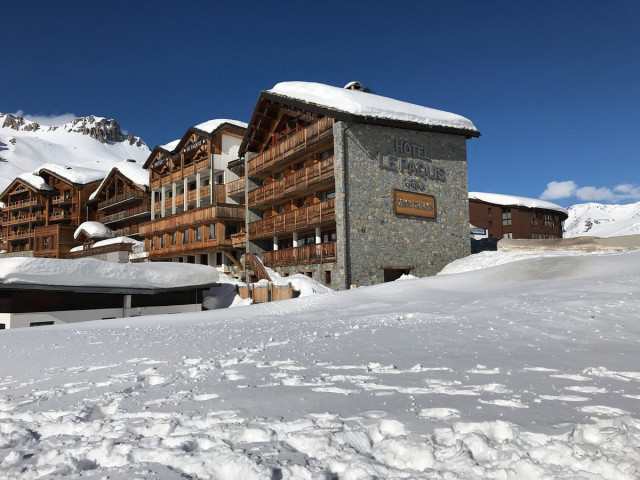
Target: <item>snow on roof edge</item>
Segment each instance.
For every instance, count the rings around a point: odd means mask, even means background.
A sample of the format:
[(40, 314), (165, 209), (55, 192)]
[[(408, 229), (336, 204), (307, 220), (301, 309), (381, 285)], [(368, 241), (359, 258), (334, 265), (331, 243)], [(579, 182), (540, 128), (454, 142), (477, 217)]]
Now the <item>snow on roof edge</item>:
[(468, 198), (498, 205), (506, 205), (504, 206), (515, 205), (530, 208), (539, 208), (558, 211), (567, 215), (568, 215), (568, 210), (556, 204), (542, 200), (510, 195), (502, 194), (479, 192), (468, 192)]

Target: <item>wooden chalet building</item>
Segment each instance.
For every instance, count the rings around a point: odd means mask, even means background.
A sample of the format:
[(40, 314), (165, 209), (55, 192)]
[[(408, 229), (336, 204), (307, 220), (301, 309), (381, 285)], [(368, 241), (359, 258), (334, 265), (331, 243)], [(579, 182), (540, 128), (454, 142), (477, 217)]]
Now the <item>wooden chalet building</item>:
[(141, 240), (139, 233), (139, 225), (151, 219), (151, 199), (149, 185), (149, 175), (142, 165), (133, 160), (128, 160), (114, 166), (96, 190), (91, 195), (88, 203), (95, 212), (95, 219), (113, 230), (116, 236), (126, 236)]
[(149, 260), (197, 263), (209, 265), (228, 272), (232, 265), (240, 267), (238, 259), (244, 250), (244, 228), (245, 216), (243, 196), (230, 196), (226, 187), (238, 178), (228, 167), (229, 162), (238, 158), (238, 149), (244, 135), (246, 124), (240, 121), (217, 119), (189, 128), (182, 138), (167, 145), (154, 148), (144, 165), (148, 170), (151, 193), (151, 220), (140, 225), (139, 233), (145, 240)]
[[(471, 122), (463, 117), (367, 93), (355, 81), (342, 88), (307, 82), (284, 82), (260, 94), (240, 149), (244, 162), (234, 162), (231, 167), (247, 179), (248, 264), (254, 279), (260, 278), (260, 263), (252, 260), (254, 256), (283, 275), (302, 273), (336, 289), (380, 283), (410, 272), (416, 275), (434, 274), (448, 262), (469, 254), (466, 153), (465, 140), (480, 135)], [(237, 191), (244, 186), (240, 180)]]
[(91, 169), (51, 164), (45, 164), (34, 174), (22, 174), (11, 183), (0, 196), (0, 201), (4, 202), (2, 233), (2, 238), (6, 243), (6, 253), (12, 254), (32, 255), (36, 257), (53, 258), (65, 258), (75, 243), (73, 235), (77, 226), (89, 219), (89, 211), (86, 204), (90, 195), (104, 178), (104, 172)]
[(486, 229), (488, 238), (539, 239), (551, 239), (562, 238), (563, 232), (563, 223), (568, 217), (568, 211), (562, 207), (547, 201), (508, 195), (478, 192), (469, 192), (469, 211), (470, 223), (476, 227)]

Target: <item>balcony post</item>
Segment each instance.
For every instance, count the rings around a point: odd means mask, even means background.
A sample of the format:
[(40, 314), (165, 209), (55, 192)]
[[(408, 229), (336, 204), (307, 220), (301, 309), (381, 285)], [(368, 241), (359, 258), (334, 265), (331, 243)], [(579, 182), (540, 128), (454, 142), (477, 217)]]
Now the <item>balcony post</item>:
[(172, 182), (172, 215), (175, 215), (176, 213), (176, 203), (177, 187), (176, 182)]
[(321, 231), (320, 227), (316, 227), (315, 230), (315, 242), (316, 244), (320, 244), (322, 239), (321, 238)]
[(165, 217), (166, 215), (165, 207), (166, 193), (166, 186), (162, 185), (164, 186), (161, 186), (161, 217)]
[(295, 230), (293, 233), (293, 246), (294, 248), (298, 247), (298, 234)]
[(188, 179), (185, 177), (183, 180), (183, 207), (184, 211), (188, 211)]
[(273, 238), (273, 250), (276, 251), (278, 250), (279, 244), (278, 238), (279, 237), (275, 236)]
[(200, 208), (201, 204), (200, 198), (201, 180), (201, 175), (199, 171), (196, 174), (196, 208)]

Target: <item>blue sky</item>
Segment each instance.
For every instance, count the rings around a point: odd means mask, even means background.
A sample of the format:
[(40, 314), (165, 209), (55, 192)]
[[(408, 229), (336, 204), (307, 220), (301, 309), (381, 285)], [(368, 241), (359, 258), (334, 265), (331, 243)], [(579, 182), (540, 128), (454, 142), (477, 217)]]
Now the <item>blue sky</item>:
[(483, 136), (468, 142), (469, 190), (547, 199), (563, 206), (584, 202), (625, 203), (640, 201), (640, 1), (410, 1), (235, 2), (139, 0), (102, 2), (5, 0), (2, 4), (2, 36), (4, 43), (0, 57), (0, 112), (46, 117), (94, 115), (115, 118), (127, 132), (140, 136), (151, 147), (179, 138), (188, 127), (216, 117), (248, 121), (260, 92), (282, 81), (305, 80), (340, 86), (357, 79), (378, 94), (463, 115), (472, 120)]

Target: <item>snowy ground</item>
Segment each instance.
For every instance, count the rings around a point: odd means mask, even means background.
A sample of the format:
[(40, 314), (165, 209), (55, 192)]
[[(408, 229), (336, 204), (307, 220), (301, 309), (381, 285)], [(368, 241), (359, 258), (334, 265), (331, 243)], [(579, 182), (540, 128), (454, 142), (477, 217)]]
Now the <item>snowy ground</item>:
[(488, 252), (457, 263), (447, 271), (462, 272), (280, 302), (192, 314), (140, 318), (0, 332), (0, 478), (165, 479), (361, 479), (384, 478), (475, 479), (639, 479), (640, 472), (640, 253), (535, 256), (521, 259), (511, 254)]

